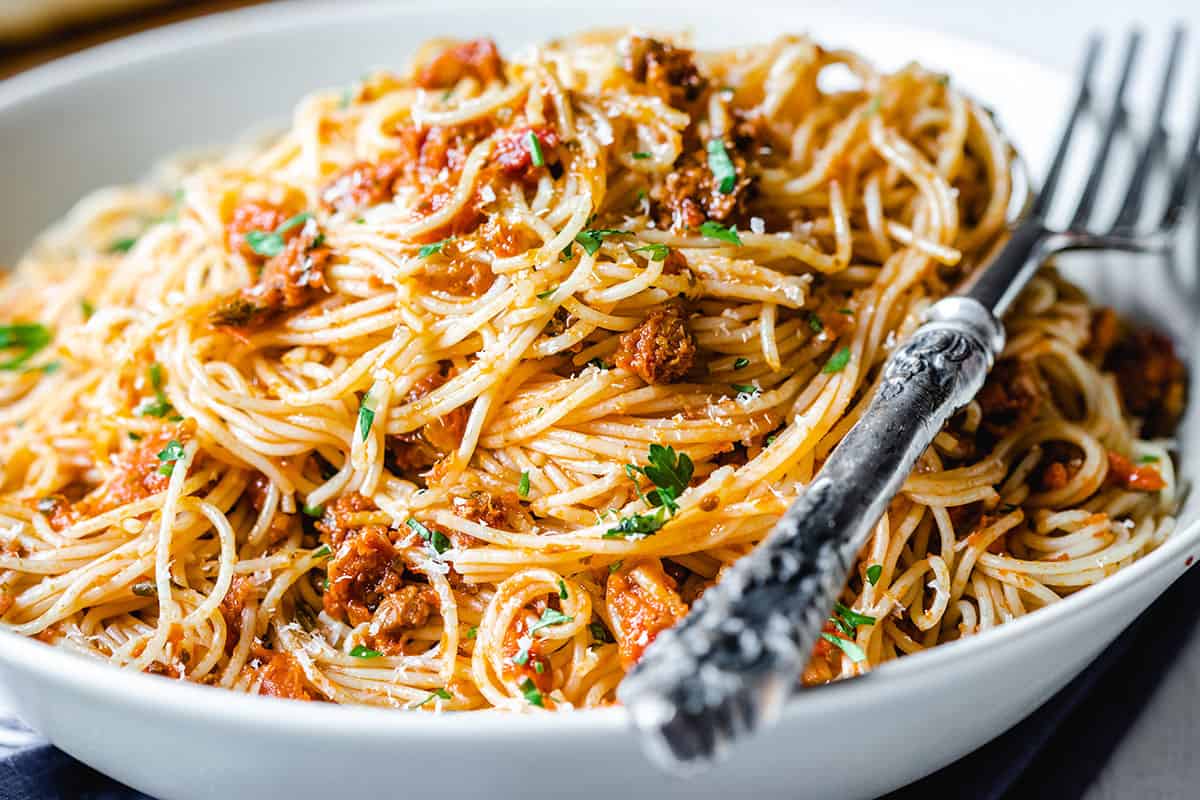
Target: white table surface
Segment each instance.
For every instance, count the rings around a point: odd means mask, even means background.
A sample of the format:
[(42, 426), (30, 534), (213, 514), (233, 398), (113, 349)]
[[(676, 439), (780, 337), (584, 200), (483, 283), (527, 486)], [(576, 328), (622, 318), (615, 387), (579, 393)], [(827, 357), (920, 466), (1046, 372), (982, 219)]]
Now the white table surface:
[[(1151, 52), (1165, 40), (1167, 27), (1176, 20), (1187, 23), (1192, 33), (1191, 48), (1183, 73), (1189, 85), (1176, 96), (1200, 98), (1200, 0), (1139, 0), (1135, 4), (1116, 0), (1008, 0), (983, 4), (966, 0), (913, 0), (900, 6), (892, 0), (857, 0), (848, 5), (874, 17), (963, 36), (1014, 51), (1039, 62), (1065, 70), (1074, 69), (1086, 30), (1096, 29), (1116, 36), (1134, 24), (1142, 26), (1149, 38), (1147, 52)], [(1200, 636), (1193, 638), (1085, 797), (1089, 800), (1171, 800), (1200, 796), (1200, 759), (1194, 754), (1200, 739)], [(1144, 81), (1135, 82), (1133, 95), (1149, 98), (1152, 70), (1143, 70)], [(8, 705), (0, 686), (0, 713)]]

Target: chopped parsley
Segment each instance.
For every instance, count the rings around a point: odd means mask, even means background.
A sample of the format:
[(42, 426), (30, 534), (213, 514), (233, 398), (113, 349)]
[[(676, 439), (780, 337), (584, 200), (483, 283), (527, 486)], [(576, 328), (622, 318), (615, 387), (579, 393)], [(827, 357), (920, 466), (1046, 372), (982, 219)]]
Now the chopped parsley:
[(440, 253), (442, 247), (451, 240), (448, 238), (440, 241), (422, 246), (418, 251), (418, 258), (425, 258), (436, 253)]
[(824, 329), (824, 325), (818, 315), (810, 311), (807, 316), (808, 325), (813, 332), (818, 334), (823, 332)]
[(383, 654), (376, 650), (368, 648), (361, 644), (356, 646), (348, 653), (353, 657), (363, 659), (369, 659), (381, 657)]
[(0, 370), (10, 371), (20, 369), (37, 353), (52, 341), (52, 333), (50, 329), (38, 323), (15, 323), (7, 325), (0, 325), (0, 350), (15, 349), (19, 351), (16, 355), (0, 363)]
[(620, 519), (616, 527), (610, 528), (602, 538), (626, 538), (639, 535), (650, 535), (663, 527), (679, 508), (676, 502), (686, 489), (694, 471), (694, 464), (688, 455), (677, 452), (671, 447), (651, 443), (649, 450), (648, 463), (644, 466), (625, 465), (626, 473), (636, 481), (634, 474), (639, 473), (650, 479), (656, 487), (644, 495), (635, 483), (638, 495), (655, 510), (644, 514), (636, 514)]
[(148, 375), (154, 395), (153, 399), (145, 398), (133, 412), (140, 416), (167, 417), (173, 413), (173, 408), (167, 398), (163, 389), (163, 374), (161, 365), (154, 363), (148, 367)]
[(266, 257), (273, 257), (279, 255), (285, 248), (284, 235), (307, 222), (312, 216), (311, 212), (301, 212), (280, 224), (273, 232), (266, 232), (258, 230), (252, 230), (245, 234), (245, 241), (256, 254)]
[(730, 384), (731, 388), (740, 394), (755, 395), (761, 391), (760, 387), (754, 385), (742, 384)]
[(476, 639), (478, 631), (478, 626), (473, 625), (468, 629), (466, 638), (469, 640), (472, 640)]
[(80, 301), (80, 305), (81, 311), (85, 320), (90, 318), (95, 312), (95, 306), (86, 298), (82, 298)]
[(827, 632), (821, 632), (821, 638), (833, 644), (843, 651), (853, 662), (858, 663), (866, 660), (866, 655), (863, 651), (856, 643)]
[(551, 288), (541, 292), (537, 293), (536, 297), (540, 300), (545, 300), (552, 296), (558, 288), (557, 286)]
[(609, 370), (613, 368), (612, 365), (605, 362), (599, 357), (596, 357), (586, 362), (586, 366), (593, 366), (600, 370)]
[(555, 625), (567, 623), (573, 621), (574, 617), (566, 615), (555, 609), (547, 608), (543, 613), (538, 621), (528, 629), (528, 633), (531, 634), (543, 628)]
[(1160, 461), (1159, 456), (1147, 454), (1142, 456), (1138, 459), (1138, 463), (1145, 464), (1156, 463)]
[(330, 547), (326, 544), (325, 543), (311, 553), (314, 558), (323, 558), (332, 554)]
[(305, 504), (302, 508), (302, 513), (310, 518), (319, 519), (324, 516), (324, 505), (313, 506)]
[(738, 357), (733, 363), (733, 370), (739, 370), (749, 365), (751, 361), (747, 358), (743, 357)]
[(530, 477), (528, 471), (522, 471), (518, 485), (518, 495), (523, 498), (528, 497), (530, 489)]
[(451, 543), (447, 536), (439, 531), (431, 530), (423, 524), (414, 518), (409, 517), (405, 524), (412, 530), (439, 555), (451, 548)]
[(569, 594), (563, 579), (559, 578), (557, 582), (559, 590), (558, 592), (560, 599), (565, 600), (569, 598)]
[(738, 234), (735, 226), (726, 227), (716, 222), (710, 220), (704, 222), (700, 227), (700, 233), (705, 237), (730, 243), (739, 246), (743, 244)]
[(139, 441), (144, 437), (138, 433), (130, 430), (127, 434), (128, 438), (134, 441)]
[(182, 460), (185, 456), (185, 451), (183, 445), (176, 439), (171, 439), (167, 444), (164, 449), (157, 454), (158, 461), (163, 462), (158, 468), (158, 473), (162, 475), (169, 476), (172, 474), (175, 462)]
[(623, 565), (623, 558), (622, 560), (618, 560), (608, 565), (609, 574), (612, 574), (621, 569)]
[(668, 256), (670, 252), (670, 248), (664, 244), (650, 244), (638, 248), (634, 248), (632, 252), (648, 252), (650, 260), (657, 262), (664, 261)]
[(122, 237), (111, 242), (106, 249), (108, 253), (112, 254), (129, 252), (137, 242), (137, 237)]
[(416, 706), (420, 707), (424, 706), (436, 698), (447, 700), (452, 699), (452, 694), (443, 688), (438, 688), (432, 692)]
[(599, 643), (611, 643), (613, 639), (607, 628), (602, 624), (598, 622), (593, 622), (588, 627), (590, 632), (594, 640)]
[(866, 577), (869, 583), (873, 586), (877, 585), (882, 573), (883, 567), (878, 564), (869, 565), (866, 571)]
[(366, 441), (374, 423), (375, 419), (375, 412), (376, 400), (371, 391), (368, 391), (362, 399), (357, 420), (357, 427), (362, 441)]
[(565, 263), (570, 261), (573, 257), (573, 244), (569, 244), (560, 252), (559, 259), (559, 263)]
[(850, 308), (842, 308), (837, 310), (837, 313), (849, 316), (853, 316), (855, 312)]
[(627, 538), (631, 536), (645, 536), (653, 534), (664, 526), (668, 518), (665, 506), (660, 506), (652, 512), (645, 514), (635, 514), (621, 519), (616, 527), (611, 528), (603, 534), (603, 539), (620, 538)]
[(822, 368), (822, 373), (827, 374), (833, 374), (841, 372), (849, 363), (851, 355), (849, 346), (844, 346), (835, 352)]
[(526, 678), (519, 686), (522, 693), (529, 704), (538, 707), (544, 707), (543, 697), (541, 693), (530, 678)]
[(856, 612), (839, 602), (835, 604), (835, 614), (829, 619), (837, 628), (851, 638), (855, 636), (857, 627), (861, 625), (865, 626), (874, 625), (877, 621), (875, 617)]
[(631, 154), (631, 157), (636, 160), (644, 160), (652, 158), (652, 153), (644, 151), (636, 151)]
[(536, 167), (541, 167), (545, 165), (545, 159), (540, 140), (536, 133), (531, 130), (527, 136), (527, 141), (531, 156), (531, 164)]
[(736, 169), (726, 149), (724, 142), (718, 138), (714, 138), (707, 143), (708, 163), (709, 168), (717, 184), (718, 191), (722, 194), (731, 194), (736, 186), (737, 178)]
[(631, 231), (615, 229), (587, 229), (578, 233), (575, 237), (575, 241), (579, 243), (588, 255), (593, 255), (600, 249), (603, 239), (607, 237), (614, 236), (633, 235)]

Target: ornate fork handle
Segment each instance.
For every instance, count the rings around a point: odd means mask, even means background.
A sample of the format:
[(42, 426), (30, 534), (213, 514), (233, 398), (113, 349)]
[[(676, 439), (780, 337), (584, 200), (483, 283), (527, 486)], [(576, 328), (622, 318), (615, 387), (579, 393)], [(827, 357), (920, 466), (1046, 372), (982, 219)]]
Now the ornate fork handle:
[(774, 719), (793, 689), (854, 560), (887, 505), (944, 422), (978, 392), (1005, 339), (1002, 326), (982, 304), (966, 297), (951, 297), (932, 306), (928, 321), (891, 357), (870, 407), (828, 458), (820, 473), (758, 548), (735, 564), (721, 582), (706, 592), (686, 619), (673, 629), (662, 632), (618, 691), (656, 760), (674, 770), (717, 757), (731, 739)]

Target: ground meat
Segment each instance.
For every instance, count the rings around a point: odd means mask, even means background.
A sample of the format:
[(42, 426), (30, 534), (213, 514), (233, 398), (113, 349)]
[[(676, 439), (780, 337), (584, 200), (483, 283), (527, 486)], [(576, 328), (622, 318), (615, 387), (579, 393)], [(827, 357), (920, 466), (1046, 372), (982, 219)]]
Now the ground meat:
[(462, 518), (490, 527), (502, 530), (516, 530), (513, 520), (521, 515), (520, 501), (514, 493), (493, 493), (486, 491), (474, 491), (465, 497), (454, 497), (453, 502), (455, 513)]
[(326, 506), (322, 518), (315, 523), (315, 527), (322, 535), (322, 540), (333, 548), (339, 548), (346, 537), (363, 525), (362, 515), (379, 510), (371, 499), (356, 492), (349, 492), (338, 497)]
[[(559, 145), (559, 138), (555, 129), (545, 126), (534, 127), (520, 126), (506, 131), (497, 140), (492, 153), (492, 159), (501, 172), (509, 176), (527, 179), (534, 177), (537, 171), (554, 160), (554, 149)], [(533, 165), (533, 152), (530, 136), (531, 132), (537, 136), (545, 163), (540, 167)]]
[(226, 624), (226, 632), (225, 649), (227, 653), (232, 653), (236, 646), (240, 637), (242, 628), (242, 615), (248, 600), (256, 594), (253, 580), (248, 575), (235, 575), (231, 582), (230, 586), (218, 607)]
[(503, 217), (496, 216), (491, 218), (480, 227), (477, 232), (479, 244), (486, 252), (499, 257), (510, 257), (527, 251), (541, 245), (541, 239), (524, 226), (508, 224)]
[(395, 183), (405, 171), (403, 162), (394, 159), (377, 162), (358, 162), (339, 172), (326, 186), (321, 194), (322, 205), (329, 210), (347, 212), (371, 207), (393, 199)]
[(303, 670), (293, 657), (287, 653), (272, 651), (259, 647), (254, 650), (252, 655), (261, 676), (259, 695), (309, 701), (316, 697), (309, 687)]
[(226, 228), (226, 239), (230, 252), (239, 253), (248, 259), (257, 261), (263, 258), (251, 248), (245, 240), (245, 235), (253, 231), (271, 232), (284, 223), (290, 216), (285, 209), (266, 203), (255, 201), (248, 201), (236, 207)]
[(50, 525), (54, 530), (59, 531), (69, 527), (83, 518), (84, 514), (77, 508), (62, 494), (54, 494), (42, 498), (33, 503), (36, 510), (45, 515)]
[(641, 324), (620, 337), (618, 349), (614, 356), (614, 364), (636, 374), (649, 384), (669, 383), (681, 379), (692, 366), (696, 352), (696, 344), (687, 326), (685, 306), (678, 301), (672, 301), (654, 309)]
[(1093, 312), (1090, 323), (1090, 337), (1084, 349), (1085, 355), (1095, 363), (1101, 366), (1120, 337), (1121, 333), (1121, 321), (1114, 309), (1107, 307), (1102, 307)]
[(1052, 462), (1043, 470), (1040, 481), (1040, 485), (1043, 491), (1055, 491), (1066, 487), (1070, 479), (1070, 475), (1065, 465), (1060, 462)]
[(676, 591), (676, 581), (666, 574), (657, 558), (628, 564), (610, 574), (606, 583), (605, 600), (613, 625), (613, 633), (618, 644), (623, 666), (628, 669), (637, 663), (645, 649), (661, 631), (672, 626), (686, 615), (688, 609)]
[(1128, 459), (1121, 455), (1110, 450), (1107, 454), (1108, 470), (1105, 480), (1107, 485), (1115, 486), (1133, 491), (1152, 492), (1158, 492), (1166, 487), (1166, 483), (1157, 469), (1150, 465), (1136, 465)]
[(324, 274), (324, 269), (331, 255), (330, 249), (322, 245), (323, 237), (314, 221), (310, 220), (299, 229), (299, 234), (289, 236), (283, 251), (266, 262), (256, 283), (221, 301), (210, 314), (209, 321), (215, 327), (239, 329), (246, 329), (267, 321), (278, 313), (297, 309), (306, 306), (327, 289)]
[(689, 265), (685, 256), (678, 250), (673, 248), (668, 251), (667, 256), (663, 264), (663, 274), (670, 275), (686, 274), (689, 270)]
[(387, 527), (382, 525), (369, 525), (356, 529), (344, 537), (327, 569), (329, 585), (323, 596), (324, 610), (334, 618), (356, 625), (369, 621), (385, 597), (400, 588), (404, 566), (399, 560)]
[(442, 246), (441, 258), (430, 258), (426, 260), (421, 278), (424, 286), (430, 290), (445, 292), (459, 296), (467, 295), (477, 297), (486, 292), (494, 282), (495, 276), (488, 263), (477, 258), (471, 252), (465, 253), (460, 251), (455, 240)]
[(629, 38), (623, 66), (633, 80), (644, 85), (671, 105), (681, 108), (700, 99), (707, 88), (709, 82), (700, 73), (693, 60), (693, 52), (653, 38), (634, 36)]
[(1145, 438), (1157, 438), (1171, 436), (1182, 417), (1186, 402), (1187, 370), (1176, 354), (1172, 341), (1162, 334), (1148, 330), (1129, 331), (1114, 344), (1104, 357), (1103, 368), (1115, 375), (1123, 404), (1127, 413), (1142, 420), (1140, 435)]
[[(817, 640), (809, 661), (802, 674), (802, 683), (806, 686), (820, 685), (832, 681), (837, 675), (840, 669), (841, 651), (832, 643), (822, 637)], [(831, 622), (826, 622), (822, 629), (823, 633), (846, 639)]]
[(996, 437), (1001, 437), (1013, 429), (1025, 426), (1035, 418), (1041, 404), (1042, 398), (1037, 377), (1032, 366), (1024, 361), (1013, 359), (1001, 359), (995, 366), (977, 397), (983, 415), (980, 424), (981, 428)]
[(416, 79), (418, 86), (427, 89), (450, 89), (461, 80), (470, 77), (483, 84), (504, 80), (504, 63), (492, 39), (480, 38), (453, 45), (445, 49), (421, 69)]
[(388, 654), (398, 654), (403, 652), (403, 638), (407, 632), (424, 626), (438, 607), (438, 596), (433, 588), (424, 584), (407, 584), (384, 598), (372, 618), (370, 628), (370, 644), (375, 649)]
[(702, 148), (680, 156), (671, 172), (666, 177), (665, 181), (652, 187), (649, 193), (651, 212), (658, 226), (682, 232), (699, 228), (706, 220), (722, 222), (744, 216), (753, 180), (748, 176), (747, 159), (737, 150), (726, 147), (737, 176), (735, 184), (728, 193), (723, 192), (708, 163), (708, 152)]
[[(398, 435), (392, 435), (385, 438), (387, 466), (399, 474), (413, 474), (431, 467), (445, 454), (457, 449), (470, 415), (470, 406), (461, 406), (423, 426), (420, 430)], [(411, 402), (425, 396), (442, 385), (455, 374), (454, 367), (448, 362), (442, 362), (437, 371), (431, 373), (417, 383), (406, 396), (406, 402)]]
[(1043, 491), (1052, 491), (1064, 488), (1083, 466), (1083, 453), (1073, 444), (1052, 441), (1043, 445), (1043, 455), (1040, 465), (1040, 472), (1036, 482)]

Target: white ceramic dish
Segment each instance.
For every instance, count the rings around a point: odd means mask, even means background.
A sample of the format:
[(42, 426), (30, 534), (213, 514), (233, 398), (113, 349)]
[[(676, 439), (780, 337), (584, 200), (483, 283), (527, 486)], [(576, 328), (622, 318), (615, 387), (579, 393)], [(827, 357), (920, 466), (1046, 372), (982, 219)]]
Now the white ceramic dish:
[[(740, 749), (729, 761), (697, 781), (669, 779), (646, 763), (620, 709), (557, 715), (431, 715), (275, 701), (126, 673), (8, 634), (0, 634), (0, 676), (26, 719), (67, 752), (133, 786), (162, 798), (250, 797), (308, 798), (405, 796), (554, 798), (573, 797), (869, 797), (917, 778), (977, 747), (1027, 714), (1069, 680), (1183, 571), (1200, 544), (1200, 499), (1191, 498), (1178, 532), (1153, 554), (1091, 589), (992, 632), (886, 665), (865, 678), (806, 692), (791, 704), (779, 726)], [(682, 23), (679, 11), (540, 10), (535, 13), (487, 10), (419, 12), (391, 6), (285, 5), (235, 13), (148, 34), (67, 59), (0, 86), (0, 173), (6, 177), (0, 226), (0, 257), (12, 258), (34, 234), (89, 189), (142, 174), (160, 157), (182, 148), (228, 141), (250, 125), (283, 115), (306, 89), (348, 82), (370, 66), (397, 64), (422, 39), (437, 34), (494, 35), (507, 49), (579, 28), (627, 22), (670, 29)], [(849, 46), (892, 68), (914, 58), (944, 70), (991, 106), (1037, 172), (1048, 153), (1069, 88), (1068, 78), (980, 45), (809, 10), (747, 13), (727, 6), (682, 17), (704, 47), (749, 44), (786, 31), (812, 31), (821, 41)], [(1124, 309), (1148, 309), (1184, 341), (1191, 339), (1193, 311), (1180, 292), (1152, 270), (1105, 270), (1091, 263), (1085, 282)], [(1200, 454), (1195, 407), (1183, 435), (1184, 453)], [(1183, 460), (1184, 479), (1196, 480), (1198, 454)]]

